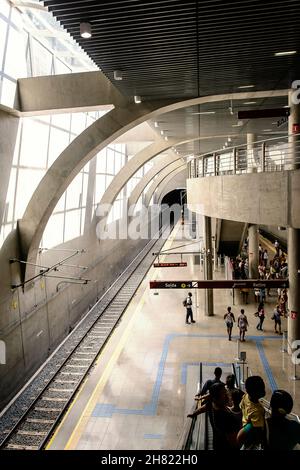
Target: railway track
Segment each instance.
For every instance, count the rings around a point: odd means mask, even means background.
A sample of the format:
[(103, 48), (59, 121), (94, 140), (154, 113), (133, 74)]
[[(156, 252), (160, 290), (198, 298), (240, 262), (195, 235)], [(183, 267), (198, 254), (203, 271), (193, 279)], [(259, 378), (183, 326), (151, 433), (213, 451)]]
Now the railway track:
[[(14, 416), (14, 412), (10, 411), (10, 422), (14, 421), (13, 426), (2, 433), (2, 441), (0, 445), (0, 450), (39, 450), (44, 448), (73, 400), (80, 386), (92, 368), (98, 355), (109, 338), (153, 262), (152, 252), (154, 247), (158, 252), (166, 240), (161, 238), (150, 241), (117, 280), (109, 291), (100, 300), (79, 330), (65, 343), (63, 353), (59, 350), (48, 365), (48, 371), (42, 371), (41, 375), (37, 377), (29, 392), (24, 391), (26, 399), (20, 395), (22, 416)], [(35, 390), (35, 396), (31, 396)], [(16, 414), (20, 414), (19, 408)]]

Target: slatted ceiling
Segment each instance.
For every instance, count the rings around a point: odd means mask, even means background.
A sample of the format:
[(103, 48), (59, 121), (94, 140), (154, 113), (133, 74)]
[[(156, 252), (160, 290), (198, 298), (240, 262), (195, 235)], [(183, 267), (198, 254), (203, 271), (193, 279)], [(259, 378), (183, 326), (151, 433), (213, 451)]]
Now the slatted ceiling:
[[(293, 80), (300, 78), (300, 64), (299, 55), (284, 57), (275, 57), (274, 52), (294, 50), (300, 51), (300, 0), (270, 0), (266, 2), (259, 0), (181, 0), (45, 0), (45, 4), (53, 14), (121, 92), (127, 96), (140, 95), (143, 101), (158, 99), (185, 99), (194, 97), (243, 91), (238, 86), (252, 84), (256, 87), (247, 91), (288, 88)], [(237, 117), (228, 112), (229, 103), (215, 103), (211, 105), (185, 109), (165, 115), (163, 120), (167, 121), (168, 136), (194, 136), (208, 132), (217, 134), (254, 132), (271, 127), (271, 121), (259, 120), (246, 122), (244, 128), (233, 128), (232, 124), (237, 123)], [(258, 102), (252, 107), (279, 107), (287, 104), (286, 98), (264, 100), (252, 100)], [(92, 39), (80, 38), (80, 21), (89, 21), (92, 26)], [(194, 142), (181, 147), (190, 151), (199, 151), (199, 142)], [(123, 81), (113, 81), (113, 70), (122, 70)], [(215, 115), (191, 115), (200, 110), (217, 110)], [(234, 102), (234, 109), (250, 109), (241, 102)]]

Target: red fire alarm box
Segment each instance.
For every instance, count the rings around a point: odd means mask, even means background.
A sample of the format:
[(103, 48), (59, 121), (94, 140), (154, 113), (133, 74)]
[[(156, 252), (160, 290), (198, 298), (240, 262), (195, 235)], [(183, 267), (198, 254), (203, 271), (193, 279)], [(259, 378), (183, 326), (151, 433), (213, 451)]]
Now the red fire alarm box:
[(295, 311), (291, 311), (291, 319), (295, 320), (297, 317), (297, 312)]
[(292, 125), (294, 126), (293, 127), (292, 130), (293, 134), (297, 134), (300, 133), (300, 124), (296, 123)]

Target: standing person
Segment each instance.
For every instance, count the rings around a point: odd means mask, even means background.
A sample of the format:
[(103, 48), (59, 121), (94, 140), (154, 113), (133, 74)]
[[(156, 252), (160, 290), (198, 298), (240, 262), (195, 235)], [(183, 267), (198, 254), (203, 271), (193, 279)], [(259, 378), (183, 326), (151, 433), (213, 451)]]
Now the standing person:
[(268, 252), (266, 248), (263, 253), (263, 260), (265, 267), (267, 267), (268, 259)]
[(214, 371), (214, 375), (215, 377), (214, 379), (210, 379), (206, 381), (201, 391), (199, 397), (200, 395), (202, 396), (206, 395), (209, 391), (212, 385), (217, 384), (215, 383), (220, 383), (224, 385), (225, 385), (221, 380), (222, 373), (222, 369), (220, 367), (216, 367)]
[(228, 340), (231, 341), (231, 337), (232, 333), (233, 323), (235, 322), (235, 318), (233, 313), (231, 312), (231, 308), (230, 305), (227, 309), (227, 313), (225, 313), (224, 318), (227, 329), (228, 336)]
[[(184, 306), (186, 307), (186, 324), (193, 323), (195, 323), (195, 320), (193, 319), (192, 302), (192, 294), (193, 293), (189, 292), (187, 297), (184, 302)], [(191, 320), (191, 322), (189, 322), (189, 317)]]
[[(275, 321), (274, 328), (275, 333), (282, 334), (281, 329), (281, 316), (283, 316), (280, 309), (279, 305), (277, 305), (273, 312), (273, 316), (270, 318)], [(277, 327), (278, 325), (278, 330), (280, 331), (277, 331)]]
[(257, 330), (263, 331), (263, 329), (262, 328), (265, 317), (264, 307), (264, 303), (262, 302), (261, 302), (258, 307), (258, 314), (259, 322), (256, 328), (257, 328)]
[(241, 309), (241, 313), (238, 318), (238, 327), (240, 331), (240, 341), (243, 342), (245, 341), (245, 333), (247, 330), (248, 322), (247, 317), (244, 312), (244, 309)]
[(253, 449), (257, 446), (262, 445), (264, 441), (265, 413), (264, 407), (262, 405), (259, 401), (259, 399), (265, 396), (265, 385), (263, 379), (259, 376), (251, 376), (246, 379), (245, 384), (246, 393), (241, 400), (240, 407), (242, 411), (243, 417), (242, 416), (243, 427), (238, 434), (237, 439), (240, 445), (243, 444), (245, 449)]
[(276, 252), (276, 256), (279, 256), (279, 243), (277, 239), (276, 239), (274, 243), (274, 245)]

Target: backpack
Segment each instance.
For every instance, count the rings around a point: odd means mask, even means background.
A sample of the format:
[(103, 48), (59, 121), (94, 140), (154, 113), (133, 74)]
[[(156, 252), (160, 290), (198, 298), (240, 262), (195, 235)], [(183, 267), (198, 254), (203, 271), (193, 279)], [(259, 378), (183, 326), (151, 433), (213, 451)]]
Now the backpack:
[(184, 299), (183, 302), (183, 306), (186, 307), (187, 307), (187, 299)]

